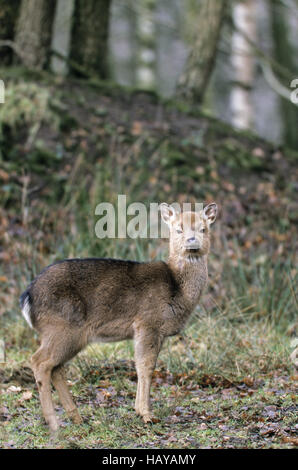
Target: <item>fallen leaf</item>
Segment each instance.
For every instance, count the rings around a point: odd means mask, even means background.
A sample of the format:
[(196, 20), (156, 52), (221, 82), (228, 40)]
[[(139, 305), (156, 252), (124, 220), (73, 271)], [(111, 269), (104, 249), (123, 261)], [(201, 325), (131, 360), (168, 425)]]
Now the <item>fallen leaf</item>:
[(208, 429), (208, 425), (207, 427), (206, 423), (200, 423), (199, 427), (197, 428), (200, 430), (204, 430)]
[(294, 444), (292, 445), (298, 446), (298, 438), (293, 437), (293, 438), (291, 437), (283, 436), (281, 440), (282, 440), (282, 442), (287, 443)]
[(23, 393), (19, 401), (22, 402), (28, 400), (30, 400), (31, 399), (33, 394), (32, 391), (29, 390), (24, 392)]
[(17, 393), (21, 391), (23, 389), (20, 387), (16, 387), (18, 386), (11, 385), (11, 386), (7, 388), (7, 392), (10, 393)]
[(143, 128), (143, 124), (139, 121), (134, 121), (132, 129), (132, 135), (137, 136), (139, 136), (142, 132)]
[(9, 179), (9, 174), (5, 171), (1, 169), (0, 170), (0, 177), (3, 181), (7, 182)]

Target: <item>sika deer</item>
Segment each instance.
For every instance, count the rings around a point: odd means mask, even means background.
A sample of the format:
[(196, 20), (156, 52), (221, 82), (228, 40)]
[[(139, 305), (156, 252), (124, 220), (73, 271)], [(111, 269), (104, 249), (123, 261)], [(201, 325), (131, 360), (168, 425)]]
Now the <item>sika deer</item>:
[(41, 346), (32, 357), (32, 367), (38, 387), (43, 414), (52, 431), (58, 430), (58, 425), (51, 396), (51, 380), (58, 393), (62, 404), (75, 423), (80, 423), (81, 419), (67, 386), (62, 366), (88, 344), (94, 341), (112, 342), (134, 338), (135, 347), (135, 361), (138, 379), (135, 407), (136, 413), (142, 416), (145, 423), (152, 420), (150, 409), (150, 385), (157, 358), (165, 338), (179, 333), (197, 304), (208, 277), (207, 260), (210, 245), (209, 236), (209, 226), (216, 220), (217, 208), (216, 203), (211, 203), (198, 213), (190, 212), (178, 213), (165, 203), (160, 206), (162, 218), (169, 226), (170, 237), (168, 262), (139, 262), (110, 259), (91, 258), (83, 259), (69, 259), (57, 262), (44, 269), (33, 281), (20, 298), (22, 312), (28, 324), (39, 332), (41, 339)]

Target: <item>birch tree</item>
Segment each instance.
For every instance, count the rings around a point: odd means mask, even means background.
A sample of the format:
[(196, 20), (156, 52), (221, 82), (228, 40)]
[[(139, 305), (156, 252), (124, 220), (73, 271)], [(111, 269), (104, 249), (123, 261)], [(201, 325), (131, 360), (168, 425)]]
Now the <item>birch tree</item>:
[[(51, 49), (66, 58), (69, 56), (70, 42), (70, 37), (73, 13), (74, 5), (74, 0), (57, 0), (56, 12), (54, 20), (52, 38)], [(57, 55), (53, 54), (51, 60), (51, 68), (53, 72), (58, 74), (65, 75), (68, 73), (68, 68), (67, 61), (60, 58)]]
[[(295, 57), (293, 45), (290, 40), (289, 31), (289, 24), (287, 14), (291, 13), (290, 9), (287, 11), (282, 3), (276, 0), (270, 0), (271, 11), (272, 31), (274, 46), (274, 55), (277, 62), (293, 73), (293, 79), (298, 77), (298, 71), (297, 62), (295, 62)], [(294, 104), (286, 99), (280, 97), (280, 110), (283, 118), (284, 136), (284, 141), (286, 145), (294, 149), (298, 149), (298, 135), (297, 131), (298, 113), (298, 107)], [(279, 76), (280, 81), (290, 90), (290, 83), (286, 83), (286, 80)]]
[(123, 85), (136, 86), (137, 45), (137, 33), (136, 28), (137, 22), (136, 18), (137, 14), (135, 7), (135, 2), (132, 0), (127, 0), (124, 2), (121, 0), (113, 0), (111, 8), (110, 21), (110, 25), (109, 46), (111, 58), (110, 59), (110, 66), (114, 79), (119, 83)]
[(156, 33), (154, 17), (155, 6), (155, 0), (144, 0), (140, 6), (136, 17), (137, 39), (138, 43), (137, 48), (137, 60), (136, 79), (137, 85), (141, 88), (155, 89), (156, 71), (155, 69), (156, 65), (156, 50), (155, 37)]
[(251, 128), (254, 120), (252, 98), (251, 93), (253, 85), (255, 69), (255, 61), (254, 52), (250, 44), (241, 33), (242, 32), (253, 41), (256, 42), (256, 5), (255, 0), (241, 0), (234, 3), (232, 14), (235, 28), (232, 37), (231, 62), (234, 74), (233, 84), (231, 94), (231, 104), (232, 122), (235, 127), (242, 128)]
[(208, 85), (215, 61), (220, 34), (226, 12), (227, 0), (203, 0), (201, 4), (198, 17), (196, 37), (194, 39), (194, 44), (187, 59), (185, 69), (178, 82), (177, 92), (177, 96), (187, 99), (188, 101), (201, 103)]

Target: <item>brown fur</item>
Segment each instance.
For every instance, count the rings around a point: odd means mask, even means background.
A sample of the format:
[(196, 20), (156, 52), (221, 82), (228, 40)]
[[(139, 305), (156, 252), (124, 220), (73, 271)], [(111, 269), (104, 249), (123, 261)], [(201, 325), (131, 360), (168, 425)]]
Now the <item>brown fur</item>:
[(162, 217), (169, 226), (170, 232), (170, 252), (168, 262), (150, 262), (142, 263), (111, 259), (73, 259), (61, 261), (46, 268), (31, 284), (21, 298), (21, 304), (23, 308), (26, 301), (30, 304), (30, 320), (41, 337), (41, 346), (32, 357), (32, 365), (39, 391), (43, 414), (51, 430), (56, 430), (58, 426), (51, 397), (51, 380), (57, 390), (61, 401), (67, 412), (77, 424), (82, 421), (70, 394), (64, 376), (63, 365), (73, 357), (89, 343), (98, 340), (108, 342), (134, 338), (135, 348), (135, 359), (138, 381), (135, 409), (146, 423), (152, 419), (149, 400), (151, 379), (159, 352), (165, 338), (177, 334), (183, 327), (200, 298), (201, 293), (207, 282), (207, 257), (209, 250), (209, 226), (216, 218), (216, 204), (207, 206), (195, 222), (193, 213), (177, 214), (170, 206), (161, 205)]

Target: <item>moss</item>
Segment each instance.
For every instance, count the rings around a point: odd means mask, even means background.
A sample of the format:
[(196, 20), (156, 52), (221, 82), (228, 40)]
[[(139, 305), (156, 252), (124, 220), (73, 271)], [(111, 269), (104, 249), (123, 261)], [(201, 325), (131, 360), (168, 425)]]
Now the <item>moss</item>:
[(248, 170), (256, 170), (265, 169), (267, 166), (266, 161), (253, 155), (242, 143), (238, 141), (234, 138), (227, 138), (222, 141), (220, 146), (216, 154), (216, 160), (227, 165), (232, 168), (240, 168)]

